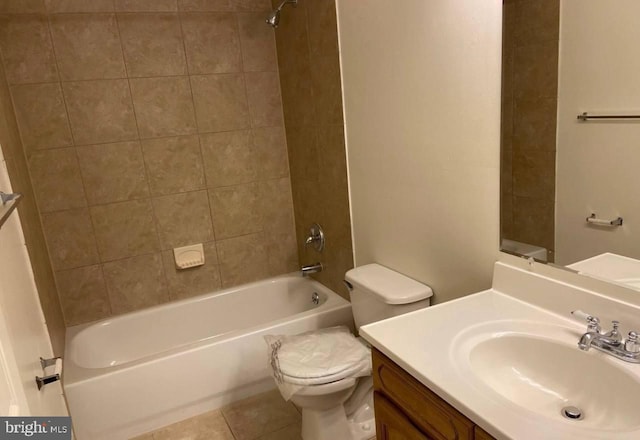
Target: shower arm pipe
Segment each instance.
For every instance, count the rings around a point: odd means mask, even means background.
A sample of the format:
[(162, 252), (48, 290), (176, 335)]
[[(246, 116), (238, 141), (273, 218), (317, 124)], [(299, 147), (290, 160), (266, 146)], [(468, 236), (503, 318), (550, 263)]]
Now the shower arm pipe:
[(280, 3), (280, 4), (276, 9), (276, 11), (281, 11), (281, 10), (285, 5), (290, 3), (294, 6), (297, 6), (298, 0), (285, 0)]
[(279, 24), (281, 11), (286, 4), (292, 4), (294, 8), (297, 6), (298, 0), (284, 0), (278, 7), (269, 14), (265, 22), (274, 28), (277, 28)]

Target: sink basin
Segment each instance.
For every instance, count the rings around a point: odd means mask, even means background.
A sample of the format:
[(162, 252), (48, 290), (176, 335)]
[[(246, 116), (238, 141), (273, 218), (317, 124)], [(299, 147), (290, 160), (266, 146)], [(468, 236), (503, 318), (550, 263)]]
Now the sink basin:
[[(486, 326), (484, 330), (476, 329), (461, 336), (459, 356), (466, 377), (486, 395), (494, 394), (505, 400), (507, 404), (515, 404), (523, 409), (557, 422), (572, 424), (581, 428), (604, 430), (629, 430), (640, 427), (640, 383), (620, 365), (620, 361), (607, 358), (605, 354), (594, 351), (582, 352), (576, 346), (578, 334), (562, 327), (555, 327), (529, 323), (516, 323), (507, 321), (506, 325), (495, 324)], [(565, 418), (562, 413), (563, 409), (570, 406), (579, 408), (583, 417), (578, 420)]]
[(616, 279), (615, 281), (619, 283), (623, 284), (637, 290), (640, 290), (640, 278), (636, 277), (631, 277), (633, 278), (624, 278)]
[(579, 273), (592, 277), (614, 282), (636, 290), (640, 290), (640, 260), (610, 253), (605, 253), (591, 258), (568, 265), (569, 268), (579, 271)]

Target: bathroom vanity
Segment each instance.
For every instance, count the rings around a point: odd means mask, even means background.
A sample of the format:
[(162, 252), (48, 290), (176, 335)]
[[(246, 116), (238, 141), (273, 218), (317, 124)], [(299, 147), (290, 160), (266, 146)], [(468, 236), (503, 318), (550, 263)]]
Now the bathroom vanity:
[(373, 362), (374, 396), (376, 419), (376, 431), (378, 440), (406, 439), (487, 440), (494, 438), (414, 378), (404, 370), (380, 352), (373, 349)]
[(586, 322), (571, 315), (572, 310), (581, 310), (600, 318), (603, 336), (611, 327), (610, 321), (620, 321), (620, 333), (627, 339), (627, 332), (640, 329), (640, 301), (637, 292), (506, 255), (495, 265), (492, 289), (362, 327), (359, 333), (373, 345), (373, 369), (376, 419), (378, 439), (463, 439), (499, 440), (640, 439), (640, 363), (626, 362), (594, 348), (578, 348), (578, 343), (589, 330)]

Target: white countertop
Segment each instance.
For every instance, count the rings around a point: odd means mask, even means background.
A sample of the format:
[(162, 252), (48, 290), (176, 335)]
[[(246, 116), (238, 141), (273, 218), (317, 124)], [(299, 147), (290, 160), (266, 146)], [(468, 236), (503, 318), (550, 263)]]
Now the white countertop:
[[(553, 326), (556, 339), (578, 350), (576, 345), (580, 335), (584, 333), (586, 326), (572, 320), (494, 290), (488, 290), (476, 294), (365, 326), (360, 329), (360, 334), (376, 348), (478, 425), (498, 439), (536, 440), (569, 439), (640, 439), (640, 426), (632, 431), (609, 430), (594, 430), (579, 421), (548, 418), (526, 410), (498, 394), (487, 392), (475, 375), (464, 368), (459, 347), (470, 333), (489, 323), (508, 326), (523, 323), (535, 329)], [(602, 356), (610, 358), (604, 360), (632, 374), (638, 375), (640, 365), (626, 363), (592, 349), (583, 356)], [(606, 380), (606, 378), (585, 377), (585, 380)]]
[(579, 261), (566, 267), (579, 271), (579, 273), (622, 285), (636, 290), (640, 290), (640, 260), (610, 253), (604, 253), (585, 260)]

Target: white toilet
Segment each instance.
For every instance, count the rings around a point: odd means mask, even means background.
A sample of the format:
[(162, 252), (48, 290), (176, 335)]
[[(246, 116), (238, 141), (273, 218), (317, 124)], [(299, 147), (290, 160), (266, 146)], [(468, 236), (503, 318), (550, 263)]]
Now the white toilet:
[[(375, 436), (375, 424), (373, 412), (373, 387), (371, 375), (357, 378), (352, 377), (357, 365), (352, 368), (345, 362), (323, 376), (319, 371), (296, 371), (294, 378), (305, 378), (305, 385), (300, 385), (300, 381), (296, 381), (299, 388), (291, 397), (291, 401), (302, 409), (302, 439), (307, 440), (367, 440)], [(347, 271), (346, 280), (350, 285), (352, 309), (357, 330), (367, 324), (430, 306), (430, 298), (433, 294), (430, 287), (389, 269), (377, 264), (370, 264)], [(284, 380), (292, 376), (289, 371)]]

